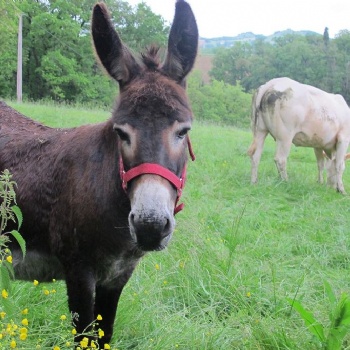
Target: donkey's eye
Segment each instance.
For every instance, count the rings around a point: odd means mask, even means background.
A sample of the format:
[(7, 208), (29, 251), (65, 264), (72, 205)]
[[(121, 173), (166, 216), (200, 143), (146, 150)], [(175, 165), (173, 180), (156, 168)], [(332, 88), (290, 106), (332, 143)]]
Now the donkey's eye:
[(184, 128), (178, 132), (177, 137), (181, 139), (183, 139), (187, 134), (190, 129), (191, 128)]
[(115, 130), (122, 141), (126, 141), (126, 142), (130, 143), (130, 138), (128, 134), (126, 132), (119, 128), (116, 128)]

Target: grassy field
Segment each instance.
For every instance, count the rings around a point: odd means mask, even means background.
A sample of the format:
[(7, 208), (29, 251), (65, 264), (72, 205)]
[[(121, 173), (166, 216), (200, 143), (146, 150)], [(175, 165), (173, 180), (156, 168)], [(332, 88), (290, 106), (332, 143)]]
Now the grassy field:
[[(312, 149), (292, 148), (288, 165), (289, 183), (279, 181), (273, 160), (274, 144), (272, 138), (267, 139), (259, 171), (259, 184), (250, 186), (250, 160), (246, 153), (252, 138), (250, 132), (227, 127), (195, 123), (190, 137), (198, 160), (189, 164), (187, 183), (183, 198), (185, 210), (178, 214), (176, 232), (167, 250), (148, 254), (139, 265), (122, 295), (116, 321), (112, 349), (209, 350), (297, 349), (302, 350), (323, 349), (322, 344), (306, 325), (300, 315), (291, 306), (289, 300), (295, 300), (312, 313), (327, 335), (333, 319), (336, 301), (329, 294), (330, 287), (338, 300), (342, 293), (350, 294), (349, 268), (350, 264), (350, 198), (316, 182), (317, 168)], [(17, 345), (24, 349), (34, 349), (38, 343), (41, 349), (51, 349), (59, 343), (61, 350), (70, 328), (68, 321), (61, 320), (61, 315), (68, 315), (65, 287), (62, 282), (35, 286), (31, 283), (15, 282), (17, 306), (29, 309), (28, 317), (31, 327), (26, 343)], [(65, 108), (10, 103), (21, 112), (54, 127), (64, 127), (105, 120), (110, 112), (77, 110)], [(350, 193), (350, 171), (346, 168), (344, 176), (345, 189)], [(350, 349), (350, 336), (343, 342), (343, 349)]]

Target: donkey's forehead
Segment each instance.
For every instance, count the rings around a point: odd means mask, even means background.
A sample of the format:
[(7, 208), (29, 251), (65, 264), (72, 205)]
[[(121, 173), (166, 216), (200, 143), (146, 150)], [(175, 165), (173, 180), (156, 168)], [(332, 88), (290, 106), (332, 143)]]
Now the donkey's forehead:
[(183, 122), (192, 120), (192, 113), (187, 96), (183, 87), (159, 73), (146, 74), (146, 75), (134, 81), (122, 91), (121, 91), (114, 115), (114, 119), (120, 123), (127, 122), (131, 122), (131, 118), (135, 121), (145, 119), (160, 120), (167, 124), (172, 124), (175, 120)]

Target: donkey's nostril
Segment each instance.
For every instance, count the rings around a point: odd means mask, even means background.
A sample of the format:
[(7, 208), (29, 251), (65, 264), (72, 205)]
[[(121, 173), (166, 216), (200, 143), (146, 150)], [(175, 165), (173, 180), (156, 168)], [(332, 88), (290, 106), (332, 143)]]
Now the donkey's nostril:
[(164, 231), (163, 229), (164, 234), (163, 236), (165, 237), (171, 233), (172, 231), (172, 225), (169, 219), (167, 217), (164, 227)]
[(134, 224), (135, 218), (135, 214), (134, 213), (130, 213), (129, 219), (132, 224)]
[(146, 251), (153, 250), (158, 250), (164, 248), (170, 239), (172, 233), (174, 228), (174, 221), (168, 213), (162, 213), (162, 216), (158, 213), (142, 212), (133, 211), (129, 215), (129, 219), (130, 231), (133, 238), (140, 248)]

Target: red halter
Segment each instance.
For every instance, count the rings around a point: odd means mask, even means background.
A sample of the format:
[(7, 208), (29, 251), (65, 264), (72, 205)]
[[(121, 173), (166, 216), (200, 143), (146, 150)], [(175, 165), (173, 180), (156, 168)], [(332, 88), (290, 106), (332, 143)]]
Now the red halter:
[[(184, 205), (183, 203), (177, 205), (182, 193), (185, 184), (186, 176), (186, 168), (187, 164), (186, 163), (180, 178), (172, 172), (166, 168), (158, 164), (152, 163), (144, 163), (137, 166), (126, 171), (124, 170), (124, 166), (122, 157), (120, 154), (119, 161), (119, 167), (120, 175), (122, 182), (122, 186), (125, 192), (127, 189), (127, 183), (134, 178), (144, 174), (152, 174), (160, 176), (168, 180), (177, 190), (177, 196), (175, 204), (174, 215), (183, 209)], [(195, 159), (195, 157), (189, 137), (187, 135), (187, 140), (189, 153), (193, 162)]]

